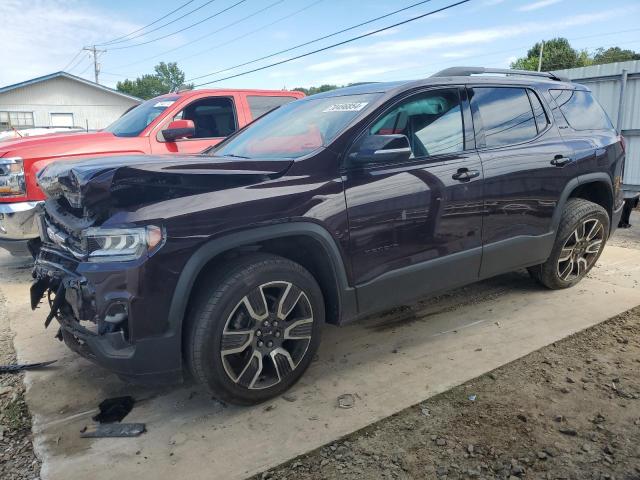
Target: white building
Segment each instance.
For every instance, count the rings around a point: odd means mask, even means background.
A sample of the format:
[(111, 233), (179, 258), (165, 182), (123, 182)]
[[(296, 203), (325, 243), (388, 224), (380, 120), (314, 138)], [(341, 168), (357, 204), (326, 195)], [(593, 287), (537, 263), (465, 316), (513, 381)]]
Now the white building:
[(0, 88), (0, 131), (15, 128), (19, 129), (33, 127), (78, 127), (91, 130), (102, 129), (114, 121), (130, 108), (139, 104), (142, 100), (65, 72), (58, 72)]

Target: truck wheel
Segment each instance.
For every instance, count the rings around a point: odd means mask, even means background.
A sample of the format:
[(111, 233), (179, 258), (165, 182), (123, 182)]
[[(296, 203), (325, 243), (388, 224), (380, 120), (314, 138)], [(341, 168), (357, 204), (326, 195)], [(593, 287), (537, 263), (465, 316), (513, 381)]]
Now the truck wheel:
[(573, 198), (568, 200), (564, 209), (553, 249), (549, 258), (545, 263), (529, 268), (531, 276), (550, 289), (559, 289), (571, 287), (584, 278), (599, 258), (608, 238), (609, 230), (609, 217), (605, 209), (598, 204), (579, 198)]
[(226, 265), (223, 274), (213, 277), (213, 283), (204, 282), (198, 295), (196, 306), (187, 320), (185, 343), (187, 362), (194, 377), (209, 388), (217, 398), (234, 404), (247, 405), (263, 402), (286, 391), (298, 380), (310, 364), (319, 345), (321, 329), (325, 319), (323, 296), (317, 283), (311, 274), (299, 264), (275, 255), (253, 254)]

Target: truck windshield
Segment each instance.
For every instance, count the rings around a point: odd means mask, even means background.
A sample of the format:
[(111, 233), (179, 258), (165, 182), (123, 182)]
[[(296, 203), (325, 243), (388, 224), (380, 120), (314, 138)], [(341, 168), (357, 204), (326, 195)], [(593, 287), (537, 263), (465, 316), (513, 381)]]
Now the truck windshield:
[(292, 102), (285, 105), (259, 119), (247, 128), (208, 153), (217, 156), (232, 156), (256, 159), (277, 157), (296, 158), (303, 156), (322, 146), (327, 146), (344, 128), (347, 124), (364, 110), (380, 94), (360, 94), (354, 95), (328, 97), (316, 99), (312, 97)]
[(151, 99), (132, 109), (106, 128), (105, 130), (119, 137), (136, 137), (154, 120), (180, 97), (177, 96)]

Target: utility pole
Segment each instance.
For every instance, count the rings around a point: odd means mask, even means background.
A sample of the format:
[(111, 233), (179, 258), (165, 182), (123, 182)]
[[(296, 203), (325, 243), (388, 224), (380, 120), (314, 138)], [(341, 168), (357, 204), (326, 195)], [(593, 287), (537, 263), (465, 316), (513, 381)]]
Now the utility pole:
[(537, 71), (540, 72), (541, 70), (543, 56), (544, 46), (544, 40), (542, 40), (541, 45), (539, 56), (538, 64), (538, 68)]
[(95, 83), (99, 83), (100, 64), (98, 62), (98, 55), (106, 52), (106, 50), (102, 50), (96, 49), (95, 44), (91, 47), (84, 47), (83, 50), (88, 51), (93, 56), (94, 66), (94, 71)]

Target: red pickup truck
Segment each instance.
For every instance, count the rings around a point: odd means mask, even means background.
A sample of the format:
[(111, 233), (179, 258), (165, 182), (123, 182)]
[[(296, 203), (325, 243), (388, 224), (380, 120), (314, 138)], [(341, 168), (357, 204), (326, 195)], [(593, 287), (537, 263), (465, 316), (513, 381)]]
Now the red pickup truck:
[(82, 157), (127, 154), (197, 153), (217, 143), (263, 114), (274, 108), (304, 96), (302, 92), (292, 91), (245, 90), (196, 90), (168, 94), (151, 99), (132, 109), (104, 130), (96, 132), (64, 133), (0, 141), (0, 246), (14, 253), (25, 253), (30, 240), (38, 237), (35, 215), (44, 197), (36, 182), (36, 173), (47, 163), (60, 159), (74, 159)]

